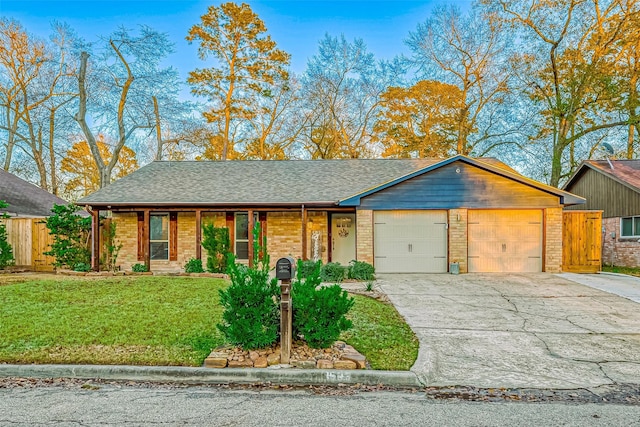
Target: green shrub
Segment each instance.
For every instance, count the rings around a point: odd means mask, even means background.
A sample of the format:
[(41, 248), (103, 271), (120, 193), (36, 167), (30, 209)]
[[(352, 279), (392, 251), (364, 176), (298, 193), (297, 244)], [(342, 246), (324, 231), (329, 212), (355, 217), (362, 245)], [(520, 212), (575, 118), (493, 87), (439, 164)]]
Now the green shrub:
[(299, 276), (292, 284), (293, 332), (295, 336), (302, 336), (309, 346), (313, 348), (325, 348), (331, 346), (339, 337), (342, 332), (352, 327), (352, 322), (345, 317), (354, 303), (354, 299), (349, 297), (346, 291), (342, 290), (338, 284), (326, 287), (319, 287), (321, 280), (321, 263), (317, 262), (311, 274), (303, 278)]
[(253, 230), (254, 240), (254, 253), (253, 266), (236, 265), (234, 255), (229, 255), (227, 270), (231, 280), (230, 286), (225, 290), (220, 290), (220, 300), (223, 308), (222, 323), (216, 325), (230, 344), (250, 349), (266, 347), (276, 342), (278, 338), (279, 322), (279, 314), (278, 299), (279, 291), (276, 278), (269, 278), (269, 258), (266, 252), (266, 239), (262, 247), (259, 240), (260, 226), (257, 222)]
[(324, 282), (330, 282), (339, 283), (344, 280), (346, 271), (346, 267), (337, 262), (330, 262), (322, 266), (320, 274), (321, 280)]
[(87, 272), (91, 271), (91, 265), (87, 263), (77, 263), (77, 264), (73, 266), (73, 271), (82, 272)]
[(317, 265), (318, 264), (322, 265), (322, 261), (318, 260), (319, 261), (305, 260), (298, 260), (296, 268), (296, 275), (299, 279), (301, 278), (305, 278), (311, 275), (314, 271)]
[(203, 273), (204, 271), (202, 264), (202, 260), (200, 259), (192, 258), (185, 264), (184, 268), (186, 273)]
[(348, 266), (347, 277), (350, 279), (365, 281), (374, 280), (374, 275), (375, 271), (374, 266), (368, 263), (360, 261), (352, 260)]
[(59, 267), (65, 266), (71, 268), (78, 264), (90, 264), (91, 252), (89, 248), (90, 243), (91, 217), (82, 217), (76, 214), (78, 207), (74, 205), (54, 205), (52, 211), (54, 214), (46, 219), (46, 225), (51, 235), (53, 235), (54, 241), (51, 246), (51, 250), (43, 254), (55, 257), (54, 266)]
[[(13, 264), (14, 259), (12, 247), (8, 240), (6, 229), (6, 225), (0, 222), (0, 269), (3, 269), (8, 266)], [(8, 204), (4, 201), (0, 199), (0, 209), (8, 207)], [(7, 213), (0, 215), (0, 219), (8, 217)]]
[(203, 225), (203, 235), (202, 246), (207, 252), (207, 262), (206, 260), (207, 271), (214, 273), (226, 273), (228, 262), (228, 255), (230, 251), (230, 244), (229, 229), (226, 227), (216, 227), (212, 224)]
[(135, 272), (147, 272), (148, 270), (146, 265), (137, 263), (137, 264), (132, 265), (132, 271)]

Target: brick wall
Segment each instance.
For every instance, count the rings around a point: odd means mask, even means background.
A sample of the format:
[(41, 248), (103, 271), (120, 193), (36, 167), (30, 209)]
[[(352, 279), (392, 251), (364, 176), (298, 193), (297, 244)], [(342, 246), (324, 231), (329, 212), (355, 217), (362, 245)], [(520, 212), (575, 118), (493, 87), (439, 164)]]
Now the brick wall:
[[(179, 212), (177, 219), (178, 234), (177, 247), (177, 261), (161, 261), (155, 260), (151, 261), (151, 271), (182, 271), (187, 261), (196, 256), (196, 244), (195, 239), (196, 229), (195, 212)], [(137, 259), (138, 237), (137, 213), (132, 213), (113, 213), (113, 220), (116, 224), (116, 244), (122, 244), (117, 263), (121, 270), (131, 270), (132, 265), (144, 262)], [(216, 227), (226, 226), (225, 213), (204, 213), (202, 217), (202, 223), (214, 223)], [(206, 252), (203, 248), (202, 253), (203, 267), (206, 261)]]
[(113, 221), (116, 225), (115, 245), (122, 244), (122, 247), (118, 253), (117, 264), (121, 270), (131, 270), (131, 265), (138, 263), (137, 254), (138, 243), (137, 238), (138, 229), (137, 220), (137, 213), (134, 212), (130, 213), (113, 213)]
[(544, 271), (554, 273), (561, 271), (562, 261), (562, 207), (556, 208), (548, 208), (544, 210), (545, 218), (545, 267)]
[(302, 229), (301, 212), (267, 212), (267, 248), (273, 266), (280, 257), (290, 256), (296, 259), (302, 257), (302, 239), (301, 235)]
[(452, 209), (448, 211), (449, 233), (449, 239), (448, 250), (449, 262), (459, 262), (460, 273), (468, 273), (468, 213), (467, 209)]
[(602, 260), (603, 264), (630, 267), (640, 267), (640, 239), (620, 238), (620, 217), (614, 217), (612, 218), (603, 218), (602, 222), (604, 230), (603, 239), (603, 247)]
[(373, 228), (373, 210), (362, 210), (358, 209), (356, 213), (356, 260), (373, 264), (374, 264), (374, 251)]

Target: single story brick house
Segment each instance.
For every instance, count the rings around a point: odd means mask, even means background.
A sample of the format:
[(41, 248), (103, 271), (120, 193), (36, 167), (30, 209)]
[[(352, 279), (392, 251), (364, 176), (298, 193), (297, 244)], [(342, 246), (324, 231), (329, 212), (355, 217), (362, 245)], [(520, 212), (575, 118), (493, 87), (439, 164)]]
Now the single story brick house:
[[(562, 264), (562, 210), (565, 205), (584, 203), (584, 199), (567, 192), (526, 178), (495, 159), (473, 159), (462, 155), (446, 159), (383, 159), (191, 162), (154, 162), (79, 201), (79, 205), (88, 206), (93, 213), (94, 229), (100, 211), (110, 211), (117, 226), (115, 239), (123, 244), (118, 260), (126, 270), (136, 263), (145, 263), (153, 271), (181, 269), (191, 257), (202, 258), (201, 227), (204, 222), (229, 227), (234, 254), (240, 261), (252, 259), (252, 227), (257, 220), (267, 237), (268, 249), (272, 262), (283, 256), (347, 263), (355, 259), (374, 264), (378, 273), (448, 272), (451, 263), (458, 263), (460, 272), (557, 272)], [(93, 266), (98, 269), (99, 250), (94, 249)]]
[[(632, 267), (640, 267), (640, 160), (587, 160), (582, 163), (565, 185), (564, 189), (586, 198), (586, 203), (581, 209), (603, 210), (602, 217), (603, 234), (602, 239), (603, 248), (602, 253), (602, 260), (604, 264)], [(577, 207), (567, 207), (567, 209), (574, 209)]]

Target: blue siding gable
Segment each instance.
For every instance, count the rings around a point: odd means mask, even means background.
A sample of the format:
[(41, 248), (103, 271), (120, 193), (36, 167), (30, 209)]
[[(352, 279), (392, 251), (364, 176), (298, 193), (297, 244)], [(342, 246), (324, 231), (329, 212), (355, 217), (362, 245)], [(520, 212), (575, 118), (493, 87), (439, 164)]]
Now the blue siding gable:
[(533, 208), (558, 207), (562, 204), (561, 196), (544, 191), (540, 189), (462, 161), (454, 161), (380, 189), (345, 200), (339, 205), (348, 206), (358, 206), (363, 209), (439, 209), (462, 208)]

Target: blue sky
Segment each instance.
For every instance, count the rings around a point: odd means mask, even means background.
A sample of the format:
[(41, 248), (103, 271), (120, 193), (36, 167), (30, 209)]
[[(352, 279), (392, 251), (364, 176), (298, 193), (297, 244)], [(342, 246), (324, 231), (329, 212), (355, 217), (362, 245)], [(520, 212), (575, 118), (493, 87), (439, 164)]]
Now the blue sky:
[[(425, 21), (434, 5), (443, 2), (437, 0), (361, 1), (357, 0), (325, 1), (245, 0), (266, 24), (269, 33), (282, 49), (292, 54), (292, 70), (299, 73), (305, 70), (307, 59), (315, 54), (319, 40), (327, 33), (335, 36), (343, 34), (350, 40), (357, 37), (364, 39), (369, 49), (379, 59), (389, 59), (398, 54), (409, 52), (403, 42), (419, 23)], [(135, 29), (137, 25), (143, 24), (166, 33), (175, 44), (176, 52), (166, 62), (179, 70), (181, 77), (186, 78), (188, 71), (208, 65), (197, 58), (196, 45), (190, 45), (184, 40), (189, 28), (198, 22), (209, 6), (220, 2), (196, 0), (130, 0), (126, 1), (82, 0), (0, 0), (0, 15), (18, 20), (30, 32), (42, 37), (48, 36), (52, 20), (67, 22), (88, 41), (96, 41), (99, 36), (106, 36), (119, 26)], [(464, 8), (470, 4), (470, 0), (449, 0), (445, 3), (455, 3)]]

